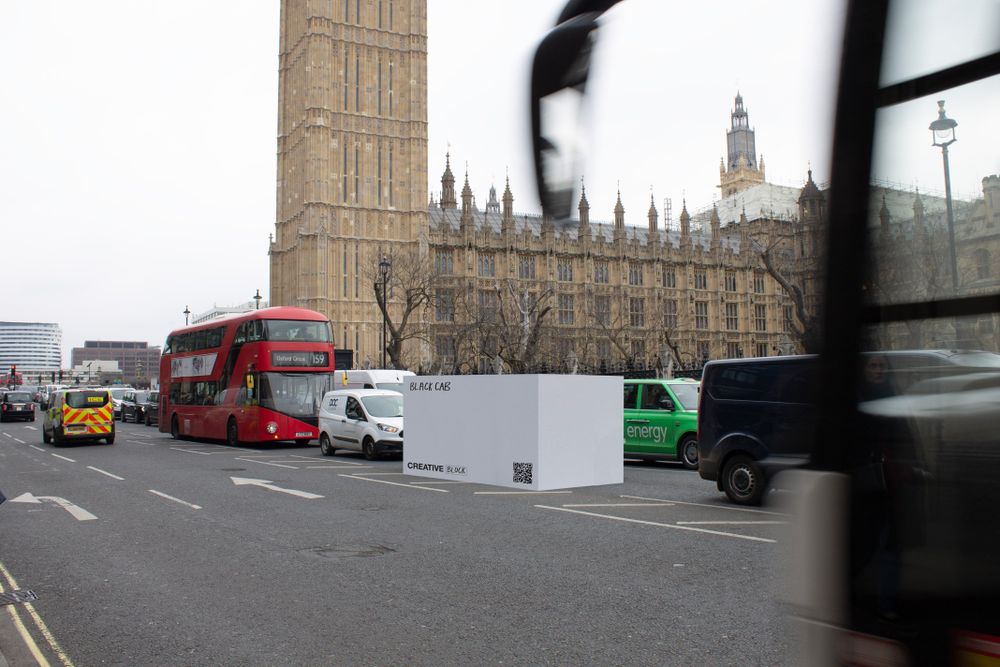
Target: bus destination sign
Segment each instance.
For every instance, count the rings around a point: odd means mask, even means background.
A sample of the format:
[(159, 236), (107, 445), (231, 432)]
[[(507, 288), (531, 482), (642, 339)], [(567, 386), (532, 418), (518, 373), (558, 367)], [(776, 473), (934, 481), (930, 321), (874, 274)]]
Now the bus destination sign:
[(271, 351), (271, 362), (272, 366), (281, 367), (323, 367), (329, 365), (329, 352), (301, 351)]

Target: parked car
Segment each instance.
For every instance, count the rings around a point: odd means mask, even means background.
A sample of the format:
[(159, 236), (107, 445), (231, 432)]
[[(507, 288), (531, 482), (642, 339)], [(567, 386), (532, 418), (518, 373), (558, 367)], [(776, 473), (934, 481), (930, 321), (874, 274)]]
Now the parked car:
[(110, 390), (113, 407), (113, 413), (116, 420), (121, 418), (121, 402), (125, 394), (134, 388), (127, 386), (116, 386), (108, 389)]
[(159, 395), (159, 391), (151, 391), (146, 393), (145, 400), (138, 404), (138, 409), (141, 414), (140, 420), (147, 426), (158, 425)]
[(30, 392), (18, 390), (0, 392), (0, 422), (16, 420), (35, 421), (35, 409)]
[(142, 411), (142, 405), (145, 401), (149, 393), (148, 391), (138, 390), (127, 390), (123, 395), (120, 404), (121, 422), (130, 422), (139, 423), (143, 420)]
[(624, 454), (626, 458), (635, 458), (652, 461), (665, 459), (678, 460), (688, 469), (698, 469), (697, 418), (699, 383), (694, 379), (624, 379)]
[(320, 447), (323, 455), (332, 456), (337, 448), (362, 452), (366, 459), (372, 460), (386, 453), (402, 453), (403, 441), (403, 396), (399, 392), (374, 389), (352, 389), (327, 392), (323, 398), (319, 415)]
[(114, 444), (115, 429), (111, 395), (108, 389), (98, 388), (96, 389), (67, 389), (54, 391), (50, 397), (50, 408), (45, 412), (42, 431), (42, 442), (60, 444), (77, 440), (86, 441), (103, 439), (109, 444)]

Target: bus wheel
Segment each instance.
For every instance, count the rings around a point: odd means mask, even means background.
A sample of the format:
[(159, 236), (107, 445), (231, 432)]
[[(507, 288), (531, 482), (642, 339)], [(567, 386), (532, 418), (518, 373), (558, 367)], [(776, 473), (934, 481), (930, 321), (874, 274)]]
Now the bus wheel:
[(238, 446), (239, 442), (238, 433), (238, 427), (235, 418), (230, 417), (227, 424), (227, 443), (231, 446)]
[(171, 421), (171, 430), (170, 428), (171, 437), (176, 440), (180, 440), (179, 425), (177, 416), (173, 414)]
[(680, 442), (678, 446), (678, 450), (680, 454), (680, 459), (685, 468), (692, 470), (698, 470), (698, 444), (696, 438), (691, 435), (686, 435)]
[(377, 454), (374, 441), (370, 437), (366, 437), (363, 442), (362, 447), (362, 452), (366, 460), (374, 460), (377, 458)]
[(321, 454), (324, 456), (333, 456), (335, 451), (334, 447), (333, 447), (329, 437), (326, 433), (321, 433), (319, 445), (320, 443)]
[(738, 455), (731, 458), (724, 466), (722, 482), (723, 490), (732, 502), (744, 505), (759, 505), (765, 490), (765, 481), (763, 473), (759, 466), (749, 457), (742, 455)]

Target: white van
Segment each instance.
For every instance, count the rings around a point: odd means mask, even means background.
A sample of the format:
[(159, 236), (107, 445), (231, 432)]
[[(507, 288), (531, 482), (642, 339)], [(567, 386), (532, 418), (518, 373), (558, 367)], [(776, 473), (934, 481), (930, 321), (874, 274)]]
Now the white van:
[(344, 370), (336, 371), (336, 389), (384, 389), (396, 391), (402, 391), (403, 384), (410, 378), (417, 377), (412, 371), (385, 369), (371, 369), (367, 370)]
[(350, 389), (327, 392), (323, 397), (319, 415), (319, 441), (322, 454), (331, 457), (337, 448), (362, 452), (367, 460), (372, 460), (386, 453), (402, 453), (403, 441), (403, 395), (395, 391), (375, 389)]

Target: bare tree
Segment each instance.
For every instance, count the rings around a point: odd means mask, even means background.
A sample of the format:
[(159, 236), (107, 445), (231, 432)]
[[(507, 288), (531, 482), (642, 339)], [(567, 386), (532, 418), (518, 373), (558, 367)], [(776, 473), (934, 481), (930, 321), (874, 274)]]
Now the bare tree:
[(805, 353), (818, 353), (821, 337), (821, 318), (809, 302), (810, 292), (810, 283), (814, 288), (818, 283), (820, 254), (814, 244), (805, 244), (802, 227), (791, 227), (785, 231), (773, 227), (769, 230), (749, 236), (751, 247), (758, 257), (762, 267), (778, 284), (791, 302), (794, 318), (789, 322), (792, 338)]
[[(410, 248), (396, 248), (377, 260), (365, 273), (371, 281), (377, 305), (386, 322), (386, 350), (393, 368), (406, 368), (405, 345), (409, 340), (430, 341), (430, 332), (425, 312), (433, 308), (441, 278), (425, 258), (419, 257), (419, 250), (415, 246)], [(388, 305), (383, 300), (383, 281), (379, 263), (382, 259), (388, 260), (389, 266), (385, 288)]]
[(526, 373), (544, 356), (544, 347), (541, 342), (548, 324), (546, 319), (552, 309), (551, 300), (553, 292), (549, 287), (535, 292), (510, 279), (498, 282), (495, 288), (497, 297), (495, 316), (489, 321), (480, 321), (481, 331), (496, 343), (496, 352), (512, 373)]

